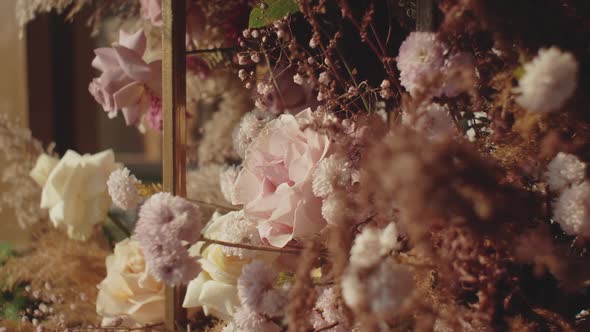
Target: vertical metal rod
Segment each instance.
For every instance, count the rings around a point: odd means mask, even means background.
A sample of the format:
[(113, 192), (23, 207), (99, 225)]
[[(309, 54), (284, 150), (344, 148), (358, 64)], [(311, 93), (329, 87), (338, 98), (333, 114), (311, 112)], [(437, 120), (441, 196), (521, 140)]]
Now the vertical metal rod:
[[(186, 196), (186, 86), (185, 33), (186, 25), (185, 0), (162, 0), (162, 12), (164, 24), (162, 31), (162, 87), (163, 121), (162, 142), (163, 172), (162, 177), (164, 190), (179, 196)], [(182, 306), (183, 297), (185, 293), (184, 287), (167, 287), (165, 293), (165, 327), (167, 331), (175, 331), (186, 326), (186, 311)]]
[(432, 31), (434, 28), (434, 20), (433, 16), (434, 12), (434, 5), (433, 0), (417, 0), (416, 15), (416, 31)]

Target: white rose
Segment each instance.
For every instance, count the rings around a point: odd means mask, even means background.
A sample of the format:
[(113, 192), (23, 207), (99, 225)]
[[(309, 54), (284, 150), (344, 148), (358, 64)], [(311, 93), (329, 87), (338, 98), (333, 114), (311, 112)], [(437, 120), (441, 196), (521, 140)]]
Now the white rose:
[(103, 317), (103, 324), (108, 325), (108, 321), (114, 318), (122, 318), (133, 323), (142, 324), (156, 323), (164, 320), (165, 303), (164, 292), (165, 288), (163, 283), (155, 280), (148, 272), (148, 268), (138, 242), (130, 239), (125, 239), (117, 244), (114, 249), (114, 253), (108, 256), (106, 260), (107, 276), (98, 286), (99, 292), (97, 297), (96, 308), (98, 314)]
[(66, 226), (69, 238), (85, 240), (91, 235), (94, 225), (102, 221), (105, 217), (111, 203), (106, 184), (109, 174), (116, 169), (115, 159), (112, 150), (108, 150), (92, 155), (81, 155), (69, 149), (51, 172), (43, 188), (40, 207), (49, 209), (49, 216), (55, 226)]
[(32, 179), (38, 184), (42, 187), (44, 186), (51, 172), (59, 162), (59, 159), (56, 158), (44, 153), (42, 153), (38, 158), (34, 167), (29, 174)]
[[(223, 246), (214, 244), (204, 246), (204, 242), (199, 242), (190, 249), (192, 256), (200, 256), (199, 262), (203, 270), (197, 277), (188, 284), (183, 307), (188, 308), (201, 306), (206, 315), (212, 315), (223, 320), (230, 320), (240, 304), (237, 292), (237, 280), (241, 274), (243, 266), (256, 259), (271, 263), (278, 255), (274, 253), (259, 251), (254, 255), (241, 258), (237, 256), (228, 255), (222, 251)], [(221, 240), (227, 223), (236, 221), (232, 213), (221, 215), (216, 212), (209, 223), (205, 227), (202, 232), (206, 238)]]

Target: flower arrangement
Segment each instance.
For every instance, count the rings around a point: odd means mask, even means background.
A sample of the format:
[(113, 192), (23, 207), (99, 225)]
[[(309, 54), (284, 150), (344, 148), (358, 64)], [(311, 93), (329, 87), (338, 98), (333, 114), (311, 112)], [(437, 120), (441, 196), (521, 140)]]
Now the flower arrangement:
[[(582, 1), (521, 1), (439, 0), (426, 9), (412, 2), (328, 0), (218, 1), (187, 0), (187, 54), (187, 97), (190, 115), (203, 105), (215, 105), (215, 112), (202, 127), (199, 147), (187, 151), (193, 167), (187, 175), (188, 197), (178, 197), (141, 182), (108, 151), (82, 156), (70, 150), (60, 160), (36, 147), (37, 165), (31, 165), (31, 180), (39, 185), (41, 207), (48, 209), (51, 222), (74, 240), (97, 241), (99, 227), (112, 223), (125, 233), (107, 256), (98, 287), (94, 329), (158, 329), (164, 318), (163, 287), (186, 285), (183, 306), (189, 311), (188, 329), (231, 332), (288, 331), (564, 331), (585, 330), (590, 326), (588, 297), (590, 218), (590, 183), (587, 172), (590, 120), (587, 114), (588, 62), (590, 7)], [(121, 32), (111, 47), (97, 49), (91, 65), (101, 72), (88, 89), (110, 118), (121, 112), (129, 126), (162, 130), (160, 60), (145, 61), (146, 45), (159, 45), (153, 32), (163, 28), (161, 0), (141, 1), (123, 17), (136, 17), (143, 29)], [(111, 203), (118, 209), (138, 213), (132, 226), (106, 216)], [(414, 31), (417, 10), (435, 13), (431, 31)], [(67, 327), (67, 322), (26, 314), (23, 321)], [(54, 305), (50, 297), (41, 299), (44, 305)], [(61, 0), (53, 8), (64, 10)], [(37, 5), (31, 12), (45, 11)]]

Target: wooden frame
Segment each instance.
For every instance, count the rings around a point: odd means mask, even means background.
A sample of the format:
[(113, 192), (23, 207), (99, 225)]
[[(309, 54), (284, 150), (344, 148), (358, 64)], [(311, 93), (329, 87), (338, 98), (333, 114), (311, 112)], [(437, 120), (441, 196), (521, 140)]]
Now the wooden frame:
[[(163, 108), (162, 155), (163, 171), (162, 178), (164, 190), (178, 196), (186, 197), (186, 60), (185, 37), (186, 23), (185, 0), (162, 0), (162, 12), (164, 24), (162, 31), (162, 102)], [(167, 331), (176, 331), (184, 328), (187, 319), (186, 311), (182, 306), (183, 297), (185, 293), (185, 287), (167, 287), (165, 294), (165, 327)]]

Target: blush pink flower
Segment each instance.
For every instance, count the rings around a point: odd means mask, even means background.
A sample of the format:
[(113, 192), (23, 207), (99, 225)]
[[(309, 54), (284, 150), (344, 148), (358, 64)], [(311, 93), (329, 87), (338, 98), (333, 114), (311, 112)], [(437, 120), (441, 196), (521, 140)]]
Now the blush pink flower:
[(142, 18), (150, 21), (153, 26), (160, 27), (163, 25), (162, 12), (162, 5), (161, 0), (140, 0), (141, 7), (140, 12)]
[(129, 34), (121, 30), (119, 36), (119, 43), (109, 47), (94, 49), (95, 57), (92, 62), (92, 66), (102, 72), (98, 78), (94, 78), (89, 86), (89, 91), (108, 114), (109, 118), (114, 118), (121, 109), (127, 125), (140, 125), (143, 114), (150, 108), (152, 96), (161, 97), (161, 60), (155, 61), (148, 64), (142, 58), (146, 48), (146, 38), (142, 30)]
[(307, 109), (296, 115), (284, 114), (269, 123), (255, 139), (247, 149), (243, 166), (235, 182), (232, 195), (232, 204), (244, 204), (244, 211), (246, 219), (257, 223), (260, 236), (274, 246), (283, 248), (291, 239), (312, 235), (321, 230), (327, 224), (321, 214), (322, 199), (315, 196), (312, 189), (312, 175), (319, 162), (329, 155), (330, 141), (327, 136), (309, 129), (302, 130), (300, 124), (311, 119), (311, 110)]
[(152, 96), (151, 101), (150, 107), (145, 115), (145, 119), (148, 126), (154, 130), (161, 131), (163, 127), (163, 121), (162, 102), (161, 98), (155, 97), (157, 96)]

